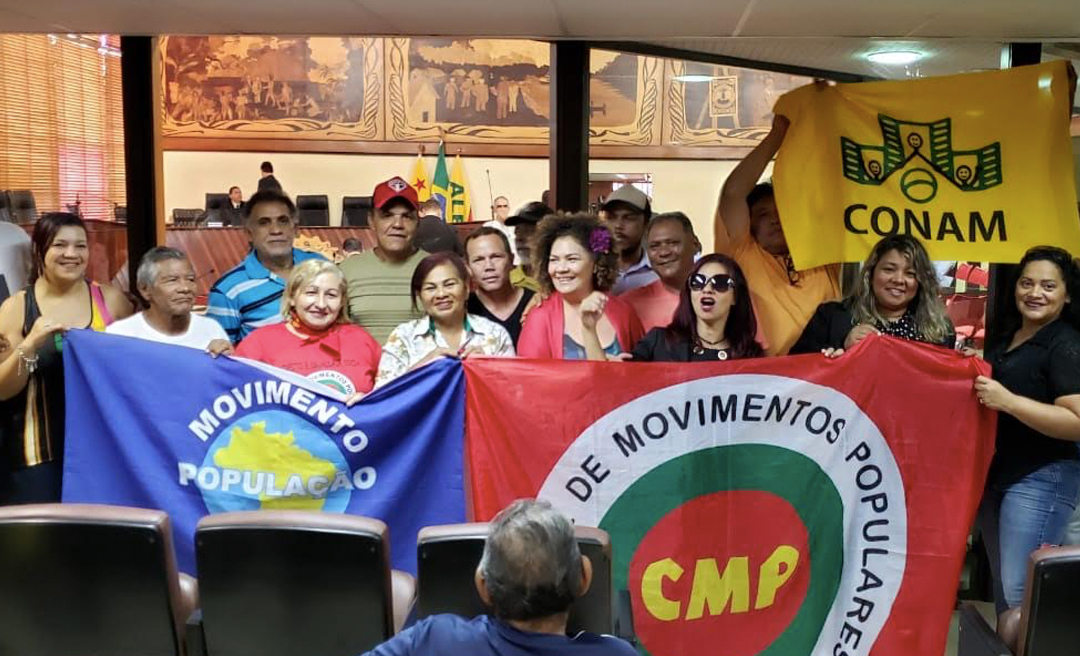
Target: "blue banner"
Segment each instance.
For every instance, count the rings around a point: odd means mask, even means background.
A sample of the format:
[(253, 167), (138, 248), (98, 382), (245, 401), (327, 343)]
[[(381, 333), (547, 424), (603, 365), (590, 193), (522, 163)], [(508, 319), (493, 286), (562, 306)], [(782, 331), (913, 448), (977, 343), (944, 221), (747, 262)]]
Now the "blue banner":
[(199, 350), (80, 330), (65, 337), (66, 438), (63, 492), (64, 502), (99, 503), (162, 509), (170, 514), (180, 570), (195, 573), (193, 539), (196, 523), (208, 513), (262, 509), (306, 509), (362, 515), (382, 519), (389, 527), (393, 567), (416, 573), (416, 532), (424, 526), (465, 521), (462, 463), (464, 420), (464, 378), (460, 362), (444, 359), (409, 374), (374, 392), (352, 408), (346, 408), (334, 391), (285, 371), (225, 357), (214, 359)]

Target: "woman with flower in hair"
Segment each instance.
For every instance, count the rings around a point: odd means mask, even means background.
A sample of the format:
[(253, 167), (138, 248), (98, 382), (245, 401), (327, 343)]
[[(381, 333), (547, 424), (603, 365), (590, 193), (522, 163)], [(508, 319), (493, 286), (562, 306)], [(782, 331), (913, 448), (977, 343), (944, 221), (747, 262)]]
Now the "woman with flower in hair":
[(617, 277), (617, 260), (611, 234), (594, 215), (583, 213), (570, 214), (558, 213), (542, 220), (534, 237), (532, 250), (539, 283), (549, 297), (531, 312), (523, 327), (518, 345), (518, 355), (528, 358), (583, 359), (602, 361), (628, 353), (644, 334), (641, 322), (628, 304), (608, 294)]

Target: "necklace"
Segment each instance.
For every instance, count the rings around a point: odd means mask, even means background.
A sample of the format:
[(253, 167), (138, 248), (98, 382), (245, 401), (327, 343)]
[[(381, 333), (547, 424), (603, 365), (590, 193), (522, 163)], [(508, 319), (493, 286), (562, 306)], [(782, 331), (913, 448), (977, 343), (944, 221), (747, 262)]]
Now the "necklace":
[(692, 351), (694, 355), (703, 355), (706, 349), (703, 344), (710, 346), (711, 350), (717, 350), (717, 359), (723, 361), (729, 358), (728, 349), (720, 346), (727, 340), (725, 339), (714, 341), (705, 340), (699, 336), (695, 336), (695, 342)]

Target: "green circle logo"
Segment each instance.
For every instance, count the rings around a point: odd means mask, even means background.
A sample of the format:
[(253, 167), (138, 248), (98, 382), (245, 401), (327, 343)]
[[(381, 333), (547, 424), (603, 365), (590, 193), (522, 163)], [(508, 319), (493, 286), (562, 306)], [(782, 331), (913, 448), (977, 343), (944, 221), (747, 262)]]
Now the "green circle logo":
[(901, 177), (900, 188), (905, 197), (914, 202), (921, 204), (929, 202), (935, 197), (938, 187), (938, 183), (932, 172), (926, 169), (916, 168), (906, 171)]
[[(639, 586), (630, 587), (639, 637), (652, 656), (686, 653), (710, 635), (728, 635), (733, 627), (754, 641), (769, 638), (769, 643), (745, 645), (746, 651), (728, 649), (729, 656), (777, 656), (811, 652), (837, 593), (843, 561), (843, 503), (828, 476), (809, 458), (784, 448), (762, 445), (740, 445), (707, 449), (672, 459), (636, 481), (611, 507), (599, 525), (610, 533), (615, 544), (639, 544), (638, 552), (649, 547), (645, 538), (652, 531), (664, 532), (665, 517), (712, 493), (727, 492), (718, 499), (723, 517), (713, 517), (711, 524), (747, 531), (726, 546), (741, 545), (746, 553), (716, 553), (716, 546), (693, 535), (702, 524), (671, 527), (681, 538), (671, 554), (646, 554), (644, 571), (689, 572), (692, 582), (685, 600), (665, 595), (654, 575), (641, 576)], [(624, 550), (613, 554), (613, 583), (616, 590), (629, 587), (631, 553)], [(748, 493), (757, 492), (780, 503), (757, 502), (770, 515), (755, 517)], [(771, 611), (779, 604), (796, 609), (794, 617), (784, 618)], [(799, 582), (806, 593), (800, 604), (791, 604), (785, 595), (798, 596)], [(657, 612), (657, 605), (674, 609), (678, 605), (680, 613)], [(754, 531), (754, 523), (769, 524), (771, 531)], [(801, 539), (784, 539), (800, 532), (807, 535), (804, 546)], [(723, 508), (742, 499), (745, 508)], [(671, 489), (680, 489), (684, 495), (664, 494)], [(756, 552), (766, 557), (755, 559), (747, 555)]]
[(731, 374), (690, 381), (655, 390), (649, 389), (593, 422), (568, 446), (542, 485), (538, 497), (547, 499), (582, 525), (599, 526), (612, 535), (612, 588), (631, 593), (636, 633), (649, 656), (690, 656), (706, 649), (730, 656), (776, 655), (843, 652), (854, 626), (860, 632), (860, 650), (868, 653), (886, 621), (903, 579), (907, 549), (905, 489), (898, 465), (882, 432), (852, 399), (834, 389), (795, 378), (762, 374)]

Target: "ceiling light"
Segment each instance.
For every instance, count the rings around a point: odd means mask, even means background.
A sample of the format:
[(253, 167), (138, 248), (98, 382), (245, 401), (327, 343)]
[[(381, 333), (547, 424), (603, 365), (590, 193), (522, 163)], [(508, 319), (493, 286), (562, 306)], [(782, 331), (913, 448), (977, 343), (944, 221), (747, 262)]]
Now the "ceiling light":
[(903, 65), (910, 64), (923, 58), (923, 54), (919, 52), (907, 50), (899, 50), (895, 51), (881, 51), (870, 53), (865, 57), (875, 63), (889, 65)]
[(688, 74), (686, 75), (681, 75), (671, 78), (675, 81), (680, 82), (708, 82), (715, 78), (713, 76), (696, 74)]

